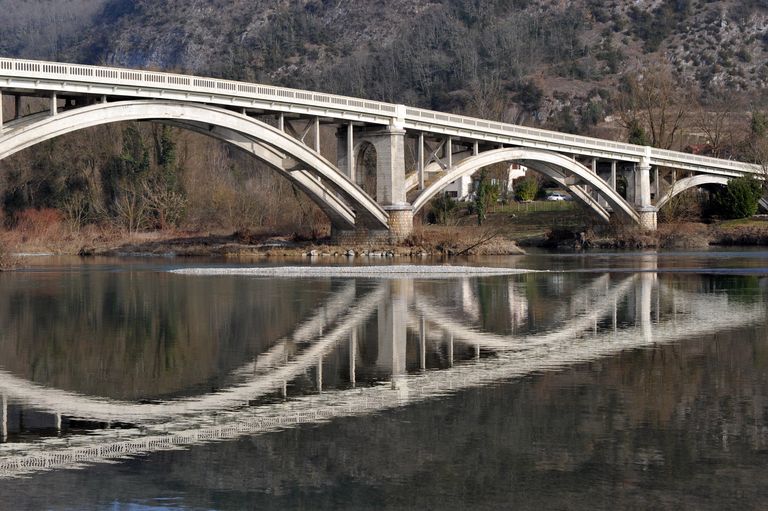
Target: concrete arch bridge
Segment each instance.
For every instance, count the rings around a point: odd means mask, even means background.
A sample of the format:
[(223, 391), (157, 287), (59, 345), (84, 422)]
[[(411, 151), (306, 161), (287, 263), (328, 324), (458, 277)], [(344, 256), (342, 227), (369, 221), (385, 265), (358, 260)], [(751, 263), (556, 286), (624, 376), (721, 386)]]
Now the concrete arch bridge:
[[(249, 83), (159, 72), (14, 59), (0, 59), (0, 96), (12, 96), (14, 106), (0, 116), (0, 159), (46, 140), (84, 128), (128, 120), (164, 122), (222, 139), (260, 159), (306, 193), (328, 216), (338, 238), (382, 237), (399, 240), (412, 232), (413, 215), (454, 180), (469, 180), (474, 172), (493, 163), (517, 162), (558, 182), (587, 208), (606, 221), (614, 217), (655, 230), (657, 211), (678, 193), (695, 186), (726, 183), (730, 178), (751, 175), (765, 180), (765, 170), (757, 165), (573, 135), (363, 99)], [(25, 115), (25, 101), (31, 97), (48, 98), (46, 110)], [(321, 147), (321, 133), (335, 130), (336, 148)], [(627, 183), (626, 195), (619, 194), (616, 184), (622, 177)], [(375, 171), (366, 172), (365, 159), (375, 161)]]

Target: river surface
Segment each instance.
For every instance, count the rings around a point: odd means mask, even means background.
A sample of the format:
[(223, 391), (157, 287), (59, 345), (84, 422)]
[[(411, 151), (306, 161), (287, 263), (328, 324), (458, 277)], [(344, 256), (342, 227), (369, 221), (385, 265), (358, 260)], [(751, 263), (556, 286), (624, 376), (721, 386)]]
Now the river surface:
[(196, 260), (37, 258), (21, 271), (0, 274), (0, 509), (218, 510), (261, 509), (765, 509), (768, 498), (768, 251), (549, 254), (450, 261), (455, 265), (514, 269), (510, 274), (369, 273), (284, 276), (198, 271), (249, 265)]

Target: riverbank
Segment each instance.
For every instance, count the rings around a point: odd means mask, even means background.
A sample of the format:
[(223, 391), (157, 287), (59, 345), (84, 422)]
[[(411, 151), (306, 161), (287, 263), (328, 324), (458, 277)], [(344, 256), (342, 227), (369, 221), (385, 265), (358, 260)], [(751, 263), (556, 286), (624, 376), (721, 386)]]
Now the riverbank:
[(722, 221), (709, 224), (692, 222), (662, 223), (656, 232), (643, 231), (633, 226), (593, 224), (576, 210), (551, 208), (538, 210), (532, 207), (527, 210), (492, 212), (482, 226), (477, 226), (475, 218), (466, 216), (458, 220), (452, 226), (417, 225), (412, 236), (401, 243), (392, 245), (377, 243), (346, 245), (334, 244), (330, 238), (310, 240), (268, 232), (242, 232), (232, 233), (173, 231), (160, 231), (133, 233), (91, 226), (78, 231), (49, 229), (0, 231), (0, 269), (13, 267), (17, 262), (14, 254), (52, 254), (94, 256), (129, 256), (222, 257), (243, 258), (298, 257), (339, 258), (355, 256), (372, 257), (419, 257), (479, 255), (523, 255), (527, 247), (540, 247), (555, 250), (666, 248), (702, 249), (712, 245), (735, 246), (768, 246), (768, 216), (759, 216), (746, 220)]

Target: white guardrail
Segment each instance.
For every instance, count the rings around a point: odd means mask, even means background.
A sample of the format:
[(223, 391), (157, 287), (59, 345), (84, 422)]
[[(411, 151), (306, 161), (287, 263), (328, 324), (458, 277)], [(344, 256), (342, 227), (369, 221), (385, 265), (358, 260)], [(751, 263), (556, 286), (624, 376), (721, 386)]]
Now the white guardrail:
[(333, 111), (371, 114), (398, 120), (406, 126), (417, 129), (431, 126), (465, 131), (468, 138), (483, 138), (483, 134), (529, 142), (533, 145), (546, 144), (560, 147), (562, 151), (575, 150), (616, 154), (626, 161), (637, 162), (648, 153), (651, 163), (704, 171), (708, 169), (765, 175), (764, 169), (757, 165), (653, 148), (648, 152), (646, 147), (636, 145), (533, 128), (458, 115), (344, 96), (258, 84), (160, 72), (27, 60), (0, 58), (0, 77), (55, 80), (83, 84), (95, 84), (113, 87), (135, 87), (140, 89), (161, 90), (209, 95), (215, 100), (216, 96), (228, 99), (241, 98), (281, 104), (297, 104), (326, 109), (329, 116), (333, 117)]

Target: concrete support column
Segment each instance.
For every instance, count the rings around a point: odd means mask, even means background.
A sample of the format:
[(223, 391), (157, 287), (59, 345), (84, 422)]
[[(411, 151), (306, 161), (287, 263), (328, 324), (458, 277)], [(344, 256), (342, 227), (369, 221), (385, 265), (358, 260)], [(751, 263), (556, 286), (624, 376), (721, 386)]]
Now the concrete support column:
[(616, 189), (617, 179), (617, 162), (612, 160), (611, 165), (611, 172), (609, 184), (614, 191)]
[(319, 117), (315, 117), (314, 122), (314, 137), (313, 135), (314, 141), (314, 150), (318, 153), (320, 153), (320, 126)]
[(418, 138), (417, 159), (418, 185), (418, 190), (423, 190), (425, 187), (425, 182), (424, 169), (425, 165), (424, 160), (425, 156), (424, 145), (424, 134), (420, 133)]
[(278, 129), (283, 132), (285, 131), (285, 117), (283, 113), (280, 113), (278, 117)]
[(636, 207), (645, 207), (651, 205), (651, 193), (650, 176), (651, 166), (645, 162), (641, 162), (636, 168), (635, 173), (635, 193), (634, 202)]
[(347, 175), (352, 182), (356, 181), (355, 180), (355, 169), (354, 146), (354, 125), (350, 122), (347, 126), (346, 148), (348, 157), (347, 158), (347, 166), (346, 164)]
[(405, 178), (405, 130), (391, 126), (384, 130), (366, 134), (363, 138), (372, 144), (376, 150), (377, 162), (377, 200), (389, 214), (390, 241), (400, 241), (412, 234), (413, 226), (413, 212), (410, 204), (406, 203)]
[(339, 128), (337, 132), (337, 166), (352, 182), (356, 182), (356, 163), (354, 155), (354, 131), (353, 124), (349, 123), (346, 127)]
[(58, 111), (58, 102), (57, 95), (54, 91), (51, 96), (50, 114), (53, 116), (57, 115)]
[(384, 206), (394, 205), (399, 206), (406, 204), (405, 187), (405, 130), (391, 128), (366, 137), (374, 146), (377, 156), (377, 201)]

